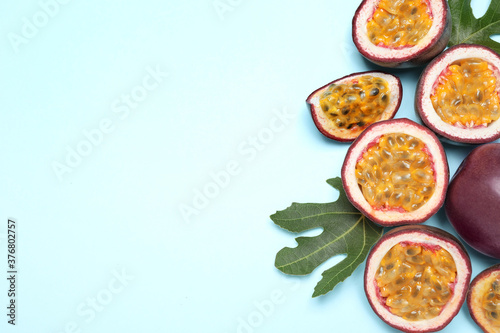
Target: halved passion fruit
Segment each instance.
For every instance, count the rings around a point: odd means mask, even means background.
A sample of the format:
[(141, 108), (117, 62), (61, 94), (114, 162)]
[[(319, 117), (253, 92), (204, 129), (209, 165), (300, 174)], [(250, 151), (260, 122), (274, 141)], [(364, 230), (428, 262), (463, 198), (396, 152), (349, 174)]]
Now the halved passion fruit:
[(487, 333), (496, 333), (500, 332), (500, 264), (497, 264), (488, 268), (476, 276), (473, 280), (470, 286), (467, 298), (467, 303), (470, 314), (473, 319), (482, 330)]
[(435, 132), (444, 138), (453, 142), (476, 144), (486, 143), (500, 138), (500, 99), (499, 95), (500, 87), (500, 56), (489, 48), (483, 46), (467, 44), (451, 47), (433, 60), (426, 68), (421, 76), (417, 87), (415, 103), (416, 110), (424, 123)]
[(381, 319), (394, 328), (406, 332), (433, 332), (443, 329), (456, 315), (464, 302), (471, 277), (471, 266), (470, 259), (463, 245), (452, 235), (435, 227), (419, 225), (398, 227), (386, 233), (373, 248), (368, 256), (365, 268), (364, 283), (366, 296), (373, 310)]
[(408, 119), (394, 119), (375, 123), (368, 127), (349, 148), (341, 171), (344, 188), (351, 203), (366, 216), (376, 223), (385, 226), (392, 226), (421, 223), (436, 213), (443, 204), (449, 179), (449, 172), (445, 152), (438, 138), (428, 129)]
[(347, 142), (353, 141), (366, 127), (375, 122), (393, 118), (400, 106), (402, 95), (402, 86), (399, 78), (393, 75), (376, 71), (356, 73), (341, 78), (329, 83), (310, 94), (306, 101), (310, 108), (312, 117), (316, 126), (321, 133), (327, 137), (338, 141)]
[(358, 8), (353, 19), (353, 40), (360, 53), (366, 58), (376, 64), (387, 67), (412, 66), (421, 65), (431, 60), (445, 48), (450, 38), (451, 30), (451, 19), (447, 2), (443, 0), (364, 0)]

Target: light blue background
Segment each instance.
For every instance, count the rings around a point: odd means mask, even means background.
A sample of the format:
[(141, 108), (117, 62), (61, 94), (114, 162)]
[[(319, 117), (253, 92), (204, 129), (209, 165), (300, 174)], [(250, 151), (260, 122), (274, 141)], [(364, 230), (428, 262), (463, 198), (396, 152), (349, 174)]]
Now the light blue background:
[[(304, 100), (313, 90), (337, 78), (353, 72), (377, 69), (358, 54), (350, 37), (352, 16), (360, 1), (252, 1), (238, 0), (170, 1), (148, 0), (129, 2), (115, 0), (85, 1), (24, 1), (0, 3), (1, 135), (2, 171), (0, 175), (0, 258), (6, 258), (6, 219), (13, 218), (18, 222), (18, 314), (16, 327), (6, 324), (7, 281), (0, 282), (0, 331), (5, 332), (311, 332), (396, 332), (374, 315), (365, 298), (362, 279), (364, 265), (326, 297), (310, 298), (323, 270), (342, 258), (333, 258), (307, 277), (287, 277), (274, 268), (274, 256), (283, 246), (295, 246), (294, 236), (276, 227), (268, 217), (295, 202), (331, 202), (338, 195), (324, 180), (338, 176), (348, 146), (323, 138), (314, 125)], [(404, 96), (398, 116), (416, 120), (413, 107), (414, 89), (421, 69), (394, 72), (403, 80)], [(464, 308), (443, 332), (480, 332)], [(452, 174), (471, 149), (445, 146)], [(473, 275), (496, 262), (472, 251)], [(427, 222), (453, 232), (442, 210)], [(486, 10), (487, 2), (472, 1), (477, 14)], [(6, 260), (2, 259), (0, 277), (6, 275)], [(55, 172), (54, 166), (69, 163), (73, 165)], [(203, 201), (198, 192), (209, 191), (210, 197)], [(180, 212), (188, 206), (194, 207), (191, 215)], [(69, 156), (79, 149), (87, 156)], [(137, 103), (126, 101), (127, 95), (134, 95)], [(220, 185), (214, 187), (214, 175), (219, 175)], [(222, 170), (232, 171), (227, 178), (220, 176)], [(30, 29), (28, 21), (40, 25)]]

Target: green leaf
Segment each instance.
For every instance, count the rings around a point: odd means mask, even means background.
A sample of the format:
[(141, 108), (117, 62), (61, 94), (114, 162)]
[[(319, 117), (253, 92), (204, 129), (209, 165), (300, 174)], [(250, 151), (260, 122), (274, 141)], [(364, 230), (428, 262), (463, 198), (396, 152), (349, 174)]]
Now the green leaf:
[(485, 14), (480, 18), (476, 18), (473, 14), (471, 6), (471, 0), (448, 0), (452, 18), (452, 31), (449, 46), (463, 43), (472, 44), (480, 44), (491, 48), (500, 54), (500, 44), (489, 37), (500, 34), (500, 0), (492, 0)]
[(298, 233), (313, 229), (322, 228), (322, 233), (313, 237), (300, 237), (296, 238), (298, 246), (294, 248), (285, 247), (276, 254), (275, 267), (286, 274), (297, 275), (305, 275), (310, 273), (321, 264), (335, 255), (346, 254), (346, 258), (322, 273), (322, 278), (315, 287), (313, 297), (326, 294), (352, 274), (357, 267), (364, 261), (370, 249), (382, 235), (383, 229), (369, 220), (356, 209), (348, 200), (342, 186), (341, 179), (337, 177), (326, 181), (339, 191), (339, 197), (337, 201), (331, 203), (315, 204), (304, 204), (294, 203), (285, 210), (277, 212), (271, 216), (272, 221), (279, 226), (293, 233)]

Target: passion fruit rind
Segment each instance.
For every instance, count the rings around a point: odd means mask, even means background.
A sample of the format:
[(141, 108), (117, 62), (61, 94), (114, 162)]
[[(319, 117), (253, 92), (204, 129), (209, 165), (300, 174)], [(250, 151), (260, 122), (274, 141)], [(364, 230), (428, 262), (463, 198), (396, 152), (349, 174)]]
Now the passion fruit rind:
[(464, 242), (482, 254), (495, 258), (500, 259), (500, 230), (498, 222), (498, 204), (500, 197), (498, 190), (498, 180), (500, 176), (500, 171), (497, 166), (500, 159), (500, 143), (489, 143), (475, 147), (460, 164), (450, 182), (445, 203), (445, 212), (450, 223)]
[(491, 280), (498, 280), (500, 277), (500, 264), (496, 264), (486, 269), (477, 275), (471, 282), (467, 296), (467, 306), (470, 314), (475, 323), (485, 332), (489, 333), (498, 332), (498, 325), (495, 329), (492, 324), (484, 312), (483, 302), (483, 293), (487, 284), (491, 282)]
[(449, 7), (446, 0), (431, 0), (427, 1), (431, 8), (433, 24), (425, 38), (413, 47), (407, 48), (392, 49), (384, 46), (379, 46), (372, 44), (368, 38), (366, 23), (371, 17), (377, 7), (379, 0), (364, 0), (360, 5), (356, 11), (352, 23), (353, 27), (352, 34), (353, 41), (359, 52), (368, 60), (380, 66), (391, 68), (404, 68), (422, 66), (429, 62), (446, 48), (451, 36), (451, 16)]
[[(419, 224), (424, 222), (432, 216), (443, 206), (449, 181), (449, 169), (445, 151), (437, 136), (431, 131), (425, 127), (410, 120), (405, 118), (394, 119), (378, 122), (371, 125), (360, 135), (348, 149), (341, 171), (343, 185), (347, 196), (351, 203), (361, 212), (371, 220), (379, 225), (388, 227), (412, 224)], [(381, 136), (390, 133), (405, 133), (421, 140), (425, 144), (425, 148), (432, 160), (432, 164), (434, 171), (434, 192), (427, 202), (419, 208), (413, 211), (403, 211), (395, 209), (378, 209), (371, 206), (365, 198), (356, 179), (355, 172), (357, 163), (369, 146), (378, 141)]]
[(437, 134), (442, 141), (449, 143), (461, 145), (481, 144), (490, 142), (500, 138), (500, 120), (496, 120), (485, 127), (458, 127), (447, 123), (441, 119), (435, 110), (430, 97), (436, 86), (436, 82), (441, 74), (455, 61), (460, 59), (477, 58), (485, 60), (491, 68), (497, 79), (497, 91), (499, 91), (500, 77), (500, 57), (496, 52), (485, 46), (472, 44), (460, 44), (451, 47), (432, 60), (422, 73), (418, 82), (415, 95), (415, 109), (417, 114), (424, 124)]
[[(423, 332), (433, 332), (441, 330), (457, 315), (466, 298), (472, 271), (470, 258), (463, 244), (455, 237), (449, 233), (436, 227), (425, 225), (408, 225), (395, 228), (385, 233), (372, 249), (367, 258), (364, 276), (364, 286), (366, 295), (370, 305), (376, 314), (389, 325), (399, 330), (412, 333)], [(397, 244), (408, 242), (427, 245), (432, 248), (438, 246), (446, 250), (452, 257), (456, 265), (457, 273), (453, 292), (451, 297), (438, 316), (433, 318), (415, 321), (409, 321), (392, 313), (381, 297), (375, 278), (381, 260), (390, 249)]]
[(365, 72), (359, 72), (350, 74), (335, 80), (317, 89), (310, 94), (306, 100), (306, 102), (309, 108), (315, 125), (322, 134), (328, 138), (341, 142), (352, 142), (370, 124), (357, 128), (350, 129), (344, 128), (339, 128), (334, 125), (333, 121), (326, 116), (320, 105), (320, 100), (322, 95), (331, 85), (336, 84), (349, 83), (360, 77), (367, 75), (384, 79), (388, 83), (390, 98), (387, 106), (380, 116), (378, 121), (383, 120), (392, 119), (395, 115), (399, 108), (401, 103), (403, 90), (401, 81), (397, 76), (380, 71), (367, 71)]

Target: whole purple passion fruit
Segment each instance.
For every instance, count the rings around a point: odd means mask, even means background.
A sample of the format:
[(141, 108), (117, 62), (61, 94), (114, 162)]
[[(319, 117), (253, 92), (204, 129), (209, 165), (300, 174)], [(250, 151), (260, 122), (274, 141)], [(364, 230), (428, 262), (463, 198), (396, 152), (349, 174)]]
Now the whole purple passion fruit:
[(500, 332), (500, 264), (498, 264), (488, 268), (476, 276), (473, 280), (470, 286), (467, 298), (467, 304), (471, 317), (484, 332), (489, 333), (496, 333)]
[(393, 118), (400, 106), (402, 95), (402, 86), (399, 78), (393, 75), (377, 71), (355, 73), (333, 81), (311, 93), (306, 101), (310, 109), (313, 120), (319, 131), (328, 138), (343, 142), (352, 142), (368, 126), (375, 122)]
[(428, 129), (408, 119), (393, 119), (375, 123), (369, 126), (354, 142), (349, 148), (341, 172), (344, 189), (351, 203), (366, 216), (373, 221), (383, 226), (392, 226), (422, 223), (437, 212), (444, 202), (449, 176), (448, 166), (445, 152), (438, 138)]
[(480, 144), (489, 142), (500, 138), (500, 98), (498, 92), (500, 88), (500, 55), (485, 46), (469, 45), (458, 45), (450, 48), (437, 57), (426, 67), (421, 76), (417, 88), (415, 98), (415, 107), (423, 123), (440, 136), (449, 141), (466, 144)]
[(353, 19), (353, 41), (360, 53), (366, 58), (376, 64), (386, 67), (408, 67), (422, 65), (428, 62), (445, 48), (450, 38), (451, 32), (451, 18), (448, 5), (446, 0), (364, 0), (357, 9)]
[(364, 285), (367, 298), (374, 312), (387, 324), (399, 330), (406, 332), (433, 332), (443, 329), (456, 315), (464, 303), (471, 276), (471, 265), (469, 257), (463, 245), (452, 235), (440, 229), (428, 226), (420, 225), (416, 226), (406, 226), (395, 228), (385, 234), (373, 248), (367, 258), (364, 277)]
[(450, 183), (445, 204), (446, 215), (460, 237), (470, 246), (483, 254), (500, 259), (500, 143), (488, 143), (475, 148), (464, 160), (457, 170)]

